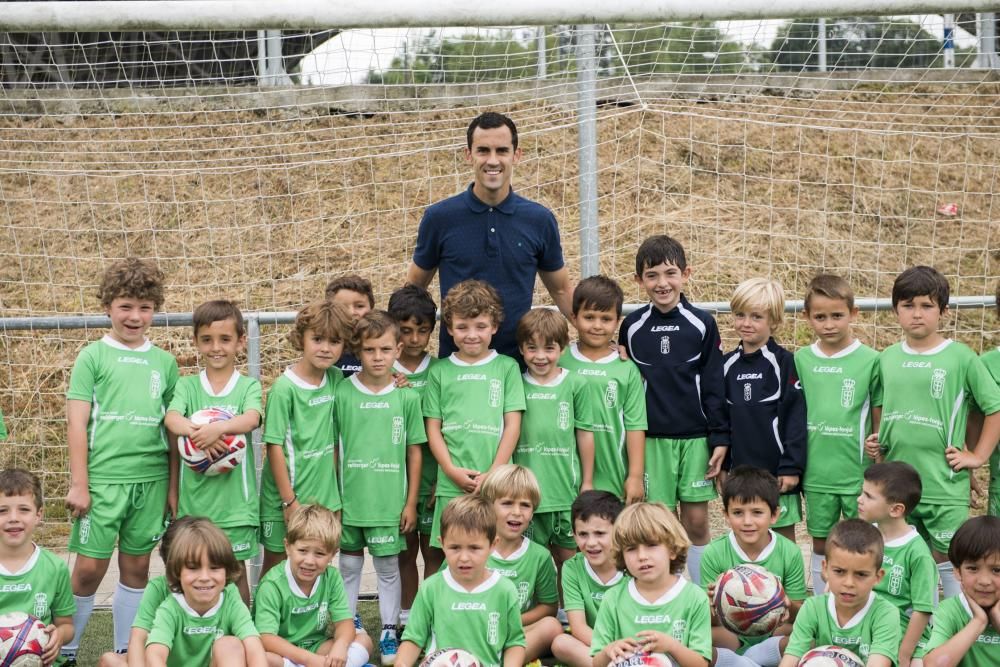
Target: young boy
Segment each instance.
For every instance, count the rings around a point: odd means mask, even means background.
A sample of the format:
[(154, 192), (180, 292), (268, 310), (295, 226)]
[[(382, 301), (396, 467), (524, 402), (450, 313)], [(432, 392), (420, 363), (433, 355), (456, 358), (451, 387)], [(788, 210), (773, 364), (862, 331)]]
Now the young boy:
[(289, 518), (286, 534), (286, 549), (287, 559), (282, 567), (272, 568), (261, 580), (256, 592), (254, 608), (254, 620), (270, 663), (286, 665), (343, 664), (349, 667), (364, 667), (372, 649), (371, 639), (364, 633), (356, 633), (340, 573), (330, 564), (338, 548), (341, 530), (335, 514), (326, 508), (318, 505), (302, 505)]
[(878, 367), (878, 352), (853, 337), (850, 327), (858, 312), (851, 287), (842, 277), (823, 273), (813, 278), (806, 291), (804, 305), (805, 316), (817, 339), (812, 345), (800, 348), (793, 356), (807, 406), (807, 442), (806, 465), (802, 483), (806, 505), (806, 528), (812, 538), (811, 577), (814, 594), (823, 594), (825, 585), (821, 577), (826, 538), (831, 528), (842, 518), (857, 517), (857, 497), (861, 492), (863, 470), (872, 460), (864, 453), (864, 442), (868, 435), (877, 431), (881, 412), (882, 390)]
[(649, 500), (663, 502), (673, 509), (680, 502), (680, 519), (692, 544), (687, 556), (688, 570), (694, 583), (700, 584), (700, 561), (703, 550), (709, 542), (708, 501), (716, 497), (712, 480), (720, 471), (728, 449), (730, 431), (725, 401), (721, 340), (715, 319), (708, 313), (691, 305), (682, 293), (691, 275), (682, 245), (670, 236), (656, 235), (646, 239), (637, 251), (635, 281), (648, 293), (650, 303), (629, 315), (621, 325), (619, 342), (641, 371), (645, 384), (648, 421), (646, 455)]
[(487, 568), (488, 558), (495, 543), (497, 521), (492, 506), (483, 497), (466, 495), (450, 500), (440, 516), (440, 530), (447, 567), (426, 580), (418, 592), (396, 661), (396, 667), (417, 667), (422, 650), (431, 653), (438, 649), (459, 647), (473, 654), (483, 667), (521, 667), (524, 663), (525, 639), (521, 623), (518, 594), (512, 581)]
[[(349, 314), (353, 322), (358, 322), (362, 317), (373, 309), (375, 304), (373, 289), (370, 281), (356, 274), (351, 274), (334, 279), (325, 287), (325, 298), (342, 306)], [(349, 377), (361, 370), (360, 360), (349, 350), (345, 350), (335, 365), (342, 370), (344, 377)]]
[(483, 281), (469, 280), (455, 285), (448, 293), (442, 305), (442, 320), (458, 350), (431, 368), (422, 401), (428, 443), (438, 466), (434, 513), (430, 543), (440, 547), (440, 516), (450, 498), (477, 490), (483, 474), (510, 461), (520, 433), (521, 415), (525, 407), (524, 395), (517, 362), (490, 349), (489, 344), (503, 316), (501, 302), (494, 288)]
[(590, 650), (594, 667), (606, 667), (639, 652), (667, 654), (679, 667), (707, 667), (712, 656), (709, 603), (703, 591), (680, 576), (690, 543), (681, 525), (663, 503), (638, 503), (625, 508), (615, 523), (612, 546), (617, 568), (628, 571), (632, 578), (617, 585), (606, 594), (597, 616)]
[(875, 594), (873, 589), (883, 575), (883, 540), (879, 530), (862, 519), (847, 519), (835, 525), (828, 537), (823, 571), (828, 593), (808, 598), (798, 613), (779, 667), (796, 667), (802, 655), (814, 646), (835, 645), (851, 651), (860, 657), (867, 667), (891, 667), (896, 664), (900, 642), (898, 612), (892, 603)]
[(971, 518), (957, 530), (950, 544), (949, 557), (957, 571), (962, 590), (959, 595), (943, 601), (934, 612), (932, 629), (923, 661), (929, 667), (992, 667), (1000, 663), (1000, 518), (989, 516)]
[(582, 377), (585, 382), (585, 414), (589, 414), (594, 441), (594, 488), (611, 492), (630, 503), (641, 501), (645, 493), (645, 445), (646, 411), (641, 374), (633, 362), (621, 359), (611, 344), (621, 317), (624, 295), (617, 282), (603, 276), (591, 276), (579, 282), (574, 291), (572, 305), (574, 325), (578, 332), (578, 342), (571, 344), (559, 360), (560, 366)]
[[(440, 361), (426, 351), (436, 323), (437, 306), (425, 288), (410, 284), (395, 291), (389, 298), (388, 313), (399, 324), (401, 345), (399, 356), (393, 366), (395, 373), (404, 376), (413, 390), (421, 397), (426, 386), (430, 367)], [(417, 560), (418, 552), (423, 558), (425, 578), (440, 570), (443, 562), (443, 552), (429, 543), (433, 517), (433, 499), (437, 476), (437, 463), (427, 445), (421, 451), (421, 473), (417, 505), (417, 525), (415, 530), (405, 534), (406, 548), (399, 554), (399, 566), (402, 590), (399, 624), (405, 627), (419, 583)]]
[(587, 413), (586, 388), (583, 378), (558, 366), (560, 356), (569, 343), (568, 324), (561, 314), (545, 308), (535, 308), (523, 316), (516, 329), (516, 340), (528, 370), (523, 375), (526, 408), (522, 421), (520, 439), (514, 452), (513, 461), (534, 471), (539, 482), (541, 498), (527, 533), (532, 540), (544, 547), (550, 548), (558, 568), (576, 552), (570, 509), (579, 492), (593, 487), (594, 441), (590, 417)]
[(67, 394), (67, 438), (71, 479), (65, 503), (74, 521), (68, 549), (77, 554), (71, 578), (76, 608), (73, 620), (76, 635), (62, 647), (62, 654), (73, 661), (94, 604), (94, 598), (117, 542), (120, 577), (112, 603), (115, 650), (126, 651), (132, 622), (148, 578), (149, 556), (163, 532), (170, 481), (169, 446), (162, 420), (180, 373), (173, 355), (153, 345), (146, 337), (154, 315), (164, 302), (162, 272), (150, 261), (130, 257), (107, 268), (97, 294), (111, 322), (109, 334), (83, 348), (74, 364)]
[[(988, 459), (990, 479), (988, 490), (988, 496), (987, 513), (992, 516), (1000, 516), (1000, 450), (994, 449)], [(973, 404), (969, 414), (966, 441), (967, 446), (974, 446), (980, 436), (983, 424), (983, 414), (977, 405)], [(982, 353), (980, 359), (995, 383), (1000, 387), (1000, 347), (994, 347)], [(1000, 318), (1000, 279), (996, 286), (996, 308), (998, 320)]]
[(487, 564), (490, 569), (510, 579), (516, 585), (526, 643), (525, 661), (530, 662), (548, 653), (554, 638), (563, 632), (562, 626), (555, 618), (559, 600), (556, 579), (556, 569), (549, 551), (544, 547), (528, 539), (524, 534), (531, 524), (534, 511), (540, 500), (540, 492), (536, 478), (530, 470), (518, 465), (503, 465), (484, 476), (478, 494), (492, 504), (497, 518), (497, 540)]
[(570, 634), (559, 634), (552, 643), (552, 652), (559, 662), (570, 667), (591, 667), (590, 650), (594, 625), (602, 602), (607, 592), (623, 579), (623, 572), (617, 568), (612, 552), (612, 538), (614, 523), (624, 507), (619, 497), (606, 491), (591, 490), (582, 492), (571, 507), (575, 541), (581, 551), (563, 564), (561, 578), (563, 602), (569, 622)]
[(0, 614), (18, 611), (35, 616), (45, 625), (49, 638), (42, 655), (44, 665), (66, 663), (58, 660), (61, 646), (73, 638), (74, 632), (72, 617), (75, 610), (70, 586), (69, 571), (65, 563), (55, 555), (32, 542), (34, 531), (43, 518), (43, 502), (41, 485), (38, 479), (28, 471), (16, 468), (0, 471), (0, 590), (4, 591), (0, 599)]
[(865, 470), (862, 493), (857, 500), (858, 513), (861, 519), (876, 525), (883, 536), (885, 547), (883, 568), (887, 573), (875, 587), (877, 593), (894, 604), (899, 610), (901, 643), (899, 649), (899, 666), (905, 667), (923, 646), (927, 637), (925, 631), (936, 603), (937, 593), (937, 571), (929, 549), (914, 528), (906, 523), (906, 517), (919, 502), (922, 488), (920, 476), (911, 465), (901, 462), (876, 463)]
[(751, 278), (738, 285), (730, 302), (735, 333), (741, 338), (738, 347), (724, 357), (723, 370), (730, 423), (728, 466), (750, 465), (760, 468), (777, 477), (781, 491), (778, 517), (773, 529), (795, 542), (795, 526), (801, 519), (800, 482), (806, 462), (806, 407), (797, 377), (792, 353), (779, 345), (771, 335), (782, 325), (784, 317), (784, 294), (779, 282), (763, 278)]
[[(892, 305), (905, 339), (881, 352), (879, 363), (884, 390), (882, 419), (878, 434), (868, 439), (873, 454), (883, 449), (886, 460), (911, 462), (920, 474), (923, 486), (922, 499), (908, 519), (929, 543), (939, 571), (945, 598), (960, 593), (951, 564), (947, 562), (948, 545), (955, 529), (968, 518), (970, 487), (968, 469), (975, 469), (986, 463), (1000, 436), (1000, 390), (974, 352), (962, 343), (944, 337), (939, 330), (941, 317), (947, 315), (950, 292), (947, 280), (932, 267), (916, 266), (901, 273), (893, 283)], [(964, 438), (970, 397), (986, 415), (978, 442), (972, 450), (964, 450)]]
[[(200, 304), (193, 313), (194, 342), (205, 368), (197, 375), (183, 377), (178, 382), (164, 421), (171, 433), (190, 438), (198, 447), (211, 452), (222, 436), (245, 434), (248, 443), (263, 414), (261, 383), (236, 371), (236, 357), (245, 350), (246, 338), (243, 317), (239, 308), (231, 301), (217, 300)], [(195, 515), (209, 518), (226, 533), (242, 568), (237, 584), (244, 602), (249, 605), (250, 595), (245, 562), (258, 554), (259, 503), (256, 476), (252, 457), (225, 475), (209, 476), (194, 472), (179, 463), (176, 449), (172, 449), (171, 462), (177, 471), (172, 477), (171, 496), (178, 498), (177, 516)], [(190, 420), (191, 415), (205, 408), (220, 408), (234, 415), (233, 419), (195, 426)], [(226, 445), (219, 443), (224, 454)]]
[[(788, 601), (789, 621), (794, 621), (797, 612), (807, 596), (803, 560), (799, 547), (772, 528), (779, 519), (780, 497), (778, 480), (767, 471), (749, 466), (737, 466), (728, 476), (723, 486), (723, 506), (726, 520), (731, 529), (729, 534), (717, 538), (706, 548), (702, 562), (702, 584), (713, 598), (718, 578), (726, 571), (740, 564), (753, 564), (764, 568), (779, 578)], [(719, 625), (712, 628), (713, 642), (719, 653), (718, 665), (730, 660), (739, 665), (739, 660), (732, 660), (733, 650), (762, 667), (777, 667), (781, 659), (781, 641), (787, 637), (790, 626), (779, 628), (771, 638), (740, 636)]]
[(421, 463), (421, 449), (426, 440), (419, 395), (409, 389), (399, 389), (394, 385), (393, 368), (400, 346), (398, 325), (387, 313), (372, 310), (355, 324), (352, 345), (363, 367), (335, 389), (334, 417), (338, 430), (340, 477), (343, 499), (343, 531), (339, 564), (352, 614), (356, 613), (365, 549), (372, 555), (377, 579), (379, 609), (382, 623), (380, 649), (383, 665), (391, 665), (395, 658), (398, 641), (396, 634), (401, 592), (397, 555), (404, 547), (401, 535), (415, 530)]
[(301, 358), (286, 369), (273, 383), (267, 397), (263, 438), (267, 453), (267, 464), (262, 472), (260, 508), (262, 542), (265, 550), (262, 575), (284, 557), (285, 522), (300, 501), (321, 504), (336, 513), (342, 508), (342, 501), (335, 474), (335, 456), (336, 432), (332, 405), (336, 388), (343, 380), (342, 372), (333, 368), (353, 330), (350, 315), (340, 306), (328, 301), (316, 301), (303, 308), (297, 315), (289, 340), (293, 348), (302, 353)]

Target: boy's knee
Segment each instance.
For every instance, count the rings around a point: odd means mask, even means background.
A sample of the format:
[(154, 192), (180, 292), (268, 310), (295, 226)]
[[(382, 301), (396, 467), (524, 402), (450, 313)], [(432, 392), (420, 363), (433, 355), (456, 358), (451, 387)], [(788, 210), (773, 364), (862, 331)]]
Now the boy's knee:
[(552, 640), (551, 651), (556, 658), (563, 661), (567, 660), (569, 656), (573, 653), (575, 649), (585, 647), (582, 642), (569, 634), (561, 633)]
[(246, 664), (245, 652), (242, 641), (233, 636), (223, 636), (215, 641), (212, 647), (212, 666), (226, 667)]
[(549, 644), (557, 637), (563, 633), (563, 626), (555, 617), (547, 616), (524, 628), (526, 633), (530, 632), (533, 636), (544, 640)]
[(148, 577), (150, 558), (150, 554), (140, 555), (133, 555), (120, 553), (118, 560), (121, 583), (131, 588), (144, 588), (148, 581)]

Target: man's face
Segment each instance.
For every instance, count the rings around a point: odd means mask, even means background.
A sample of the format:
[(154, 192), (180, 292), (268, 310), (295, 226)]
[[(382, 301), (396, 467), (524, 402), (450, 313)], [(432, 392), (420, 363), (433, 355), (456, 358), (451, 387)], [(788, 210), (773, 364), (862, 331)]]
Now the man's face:
[(514, 165), (520, 160), (521, 153), (520, 149), (514, 149), (511, 132), (508, 127), (502, 126), (497, 128), (485, 129), (477, 127), (473, 132), (471, 148), (466, 149), (466, 160), (472, 166), (475, 184), (474, 190), (479, 198), (490, 203), (499, 203), (508, 195)]

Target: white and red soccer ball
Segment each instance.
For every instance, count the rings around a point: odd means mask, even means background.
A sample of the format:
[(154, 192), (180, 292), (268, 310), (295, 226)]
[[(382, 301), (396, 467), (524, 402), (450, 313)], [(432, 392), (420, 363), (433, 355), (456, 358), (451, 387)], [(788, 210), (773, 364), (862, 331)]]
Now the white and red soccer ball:
[(615, 663), (617, 667), (638, 667), (650, 665), (656, 667), (675, 667), (676, 663), (671, 658), (665, 654), (659, 653), (651, 653), (640, 651), (637, 652)]
[[(246, 438), (243, 434), (234, 435), (226, 434), (221, 439), (226, 445), (228, 449), (226, 454), (214, 459), (209, 457), (188, 438), (183, 436), (178, 439), (178, 448), (181, 458), (190, 469), (208, 476), (219, 475), (230, 471), (237, 467), (245, 458), (247, 446)], [(196, 411), (189, 419), (195, 424), (200, 425), (232, 419), (234, 415), (228, 411), (218, 408), (210, 408)]]
[(826, 645), (811, 649), (804, 654), (798, 663), (799, 667), (864, 667), (865, 663), (860, 657), (848, 650), (835, 645)]
[(481, 663), (470, 653), (461, 649), (452, 648), (438, 650), (428, 654), (420, 665), (420, 667), (482, 667)]
[(0, 615), (0, 666), (7, 667), (41, 667), (43, 663), (41, 658), (44, 648), (49, 643), (49, 636), (45, 631), (45, 624), (38, 619), (22, 612), (11, 612)]
[(715, 610), (721, 624), (734, 633), (744, 636), (762, 636), (771, 634), (781, 623), (785, 616), (784, 593), (779, 579), (764, 568), (749, 564), (741, 564), (723, 573), (717, 582), (714, 599)]

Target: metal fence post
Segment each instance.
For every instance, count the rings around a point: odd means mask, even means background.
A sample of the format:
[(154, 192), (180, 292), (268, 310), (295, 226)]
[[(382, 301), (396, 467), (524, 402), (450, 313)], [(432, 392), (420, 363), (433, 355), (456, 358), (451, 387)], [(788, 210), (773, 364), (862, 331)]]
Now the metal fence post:
[[(260, 381), (262, 365), (261, 360), (260, 319), (258, 313), (249, 313), (245, 316), (247, 328), (247, 363), (249, 376)], [(259, 425), (252, 433), (251, 442), (253, 453), (254, 468), (257, 478), (257, 488), (260, 489), (263, 454), (262, 429)], [(248, 577), (251, 590), (255, 589), (259, 579), (262, 566), (263, 555), (262, 550), (250, 561), (248, 569)]]
[(577, 50), (578, 94), (577, 117), (579, 141), (579, 157), (580, 247), (581, 278), (599, 273), (598, 194), (596, 108), (596, 85), (598, 61), (596, 51), (597, 25), (577, 25), (578, 46)]

